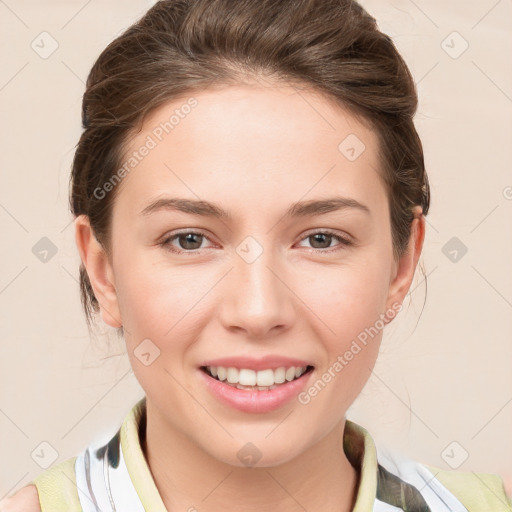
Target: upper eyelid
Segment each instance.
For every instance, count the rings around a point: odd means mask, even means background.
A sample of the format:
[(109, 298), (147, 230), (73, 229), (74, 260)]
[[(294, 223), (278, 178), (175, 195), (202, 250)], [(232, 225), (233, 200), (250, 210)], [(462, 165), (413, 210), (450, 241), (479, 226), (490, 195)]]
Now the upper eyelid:
[(335, 236), (339, 236), (340, 238), (344, 238), (351, 239), (352, 241), (352, 236), (345, 232), (338, 232), (337, 230), (329, 228), (312, 228), (312, 229), (305, 232), (301, 239), (312, 235), (318, 233), (324, 233), (331, 234)]

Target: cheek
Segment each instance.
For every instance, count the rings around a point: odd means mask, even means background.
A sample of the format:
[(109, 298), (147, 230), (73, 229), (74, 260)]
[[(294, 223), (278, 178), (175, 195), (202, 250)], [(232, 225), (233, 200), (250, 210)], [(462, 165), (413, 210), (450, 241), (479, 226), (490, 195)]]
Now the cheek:
[(370, 377), (377, 358), (385, 324), (382, 320), (385, 304), (386, 281), (376, 271), (372, 272), (366, 267), (336, 272), (337, 276), (329, 280), (319, 279), (323, 284), (314, 294), (310, 294), (309, 299), (315, 305), (310, 309), (322, 320), (314, 322), (318, 329), (316, 335), (321, 340), (325, 355), (312, 387), (307, 390), (302, 403), (310, 402), (317, 414), (325, 414), (334, 425), (339, 419), (337, 411), (346, 411), (358, 396)]
[(187, 279), (178, 271), (163, 271), (158, 265), (141, 263), (136, 265), (124, 265), (126, 271), (119, 276), (118, 300), (124, 327), (126, 347), (132, 368), (137, 379), (148, 395), (153, 396), (161, 392), (162, 382), (166, 382), (169, 386), (178, 388), (170, 375), (180, 375), (184, 356), (191, 341), (198, 335), (196, 318), (197, 312), (193, 306), (201, 295), (195, 286), (187, 286)]
[[(199, 279), (191, 279), (180, 267), (172, 268), (161, 258), (157, 258), (141, 251), (138, 256), (135, 250), (130, 256), (125, 255), (119, 258), (116, 275), (116, 289), (119, 306), (124, 325), (127, 330), (143, 336), (165, 339), (167, 335), (171, 336), (170, 329), (176, 329), (174, 325), (191, 309), (202, 289)], [(159, 249), (155, 249), (155, 256), (159, 256)]]
[(390, 273), (386, 273), (386, 263), (375, 258), (360, 259), (357, 264), (333, 267), (309, 280), (309, 286), (301, 288), (305, 301), (317, 319), (314, 323), (317, 327), (317, 337), (322, 340), (326, 355), (326, 359), (319, 371), (319, 378), (324, 382), (331, 382), (328, 385), (332, 392), (324, 395), (324, 400), (335, 402), (340, 411), (349, 406), (358, 395), (366, 383), (377, 358), (383, 331), (385, 325), (382, 318), (385, 311)]
[(165, 262), (152, 260), (146, 256), (142, 258), (126, 258), (119, 267), (118, 301), (124, 328), (126, 346), (134, 372), (144, 389), (151, 389), (160, 378), (166, 379), (170, 378), (166, 371), (181, 374), (187, 361), (188, 350), (200, 336), (208, 317), (205, 309), (209, 303), (205, 298), (209, 289), (214, 285), (215, 280), (210, 273), (186, 271), (185, 267), (170, 268)]
[(364, 329), (371, 326), (380, 318), (380, 314), (384, 312), (388, 290), (389, 276), (386, 272), (384, 262), (366, 260), (351, 264), (328, 267), (306, 279), (301, 279), (301, 297), (306, 305), (322, 320), (325, 328), (330, 337), (342, 344), (355, 337)]

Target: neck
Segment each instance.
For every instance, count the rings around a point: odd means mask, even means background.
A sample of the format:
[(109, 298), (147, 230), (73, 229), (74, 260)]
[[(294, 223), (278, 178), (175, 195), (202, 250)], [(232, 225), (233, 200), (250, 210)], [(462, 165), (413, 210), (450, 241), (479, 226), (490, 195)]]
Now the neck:
[(167, 423), (153, 410), (147, 415), (146, 434), (140, 443), (157, 488), (167, 510), (201, 511), (206, 512), (238, 512), (241, 508), (246, 512), (277, 509), (281, 512), (348, 512), (353, 510), (358, 487), (359, 473), (348, 460), (343, 450), (344, 419), (335, 428), (316, 444), (309, 448), (298, 457), (281, 465), (261, 468), (232, 466), (213, 457), (195, 444), (190, 438)]

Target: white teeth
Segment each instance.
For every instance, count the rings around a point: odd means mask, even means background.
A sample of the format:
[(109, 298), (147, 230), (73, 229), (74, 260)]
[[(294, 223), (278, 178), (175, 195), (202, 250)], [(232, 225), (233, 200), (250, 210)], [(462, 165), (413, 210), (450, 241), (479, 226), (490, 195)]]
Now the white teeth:
[(265, 389), (273, 389), (274, 385), (282, 384), (286, 381), (291, 381), (301, 376), (306, 371), (307, 367), (288, 367), (290, 368), (280, 367), (275, 370), (269, 369), (257, 371), (250, 369), (238, 369), (233, 367), (211, 366), (207, 366), (207, 371), (214, 377), (221, 381), (227, 380), (227, 383), (232, 384), (241, 389), (248, 389), (248, 387), (253, 387)]
[(274, 380), (276, 384), (280, 384), (285, 382), (285, 369), (284, 367), (280, 367), (274, 371)]
[(295, 377), (295, 367), (291, 367), (286, 370), (286, 372), (285, 376), (287, 381), (290, 381), (294, 379)]
[[(254, 370), (246, 369), (242, 369), (239, 371), (238, 380), (239, 384), (246, 386), (255, 386), (257, 383), (257, 375), (255, 371)], [(258, 382), (258, 385), (264, 385)]]
[[(257, 385), (260, 386), (270, 386), (274, 384), (275, 383), (274, 376), (274, 372), (271, 368), (267, 370), (259, 371), (257, 373)], [(244, 372), (243, 371), (242, 369), (240, 373)]]
[(230, 367), (226, 369), (227, 381), (230, 383), (237, 383), (239, 378), (239, 372), (236, 368)]
[[(227, 375), (226, 368), (222, 367), (207, 367), (209, 371), (212, 369), (217, 372), (217, 377), (220, 381), (224, 381), (226, 378), (226, 373)], [(213, 372), (211, 372), (212, 374), (213, 376)]]

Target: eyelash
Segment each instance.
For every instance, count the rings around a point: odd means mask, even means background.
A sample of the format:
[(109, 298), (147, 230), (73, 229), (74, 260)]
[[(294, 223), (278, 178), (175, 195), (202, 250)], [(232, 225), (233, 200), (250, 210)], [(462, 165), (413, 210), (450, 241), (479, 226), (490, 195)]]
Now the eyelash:
[[(323, 230), (319, 230), (309, 233), (300, 240), (300, 242), (316, 234), (325, 234), (333, 237), (340, 242), (338, 245), (333, 248), (319, 249), (312, 248), (307, 251), (310, 253), (326, 253), (330, 254), (351, 246), (355, 244), (347, 237), (342, 236), (328, 229)], [(179, 250), (172, 246), (170, 242), (180, 237), (178, 236), (189, 234), (200, 235), (209, 240), (205, 233), (198, 231), (192, 231), (183, 231), (175, 233), (159, 242), (158, 245), (176, 254), (180, 254), (187, 253), (192, 255), (201, 253), (202, 249), (184, 250)]]

